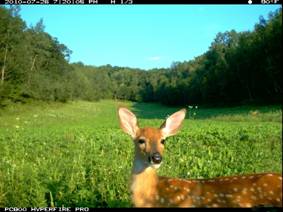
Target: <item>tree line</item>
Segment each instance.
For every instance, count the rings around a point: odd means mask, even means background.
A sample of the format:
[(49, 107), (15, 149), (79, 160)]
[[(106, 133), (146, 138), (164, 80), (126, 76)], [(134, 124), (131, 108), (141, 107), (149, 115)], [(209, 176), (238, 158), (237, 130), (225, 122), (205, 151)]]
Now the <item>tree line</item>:
[(154, 69), (148, 71), (126, 67), (120, 67), (108, 65), (98, 67), (85, 65), (80, 62), (71, 64), (69, 60), (72, 50), (44, 31), (44, 26), (42, 18), (35, 26), (27, 27), (25, 22), (21, 19), (19, 6), (11, 6), (10, 8), (0, 7), (0, 96), (0, 106), (4, 106), (12, 102), (27, 102), (31, 100), (56, 101), (64, 102), (79, 99), (93, 101), (101, 99), (118, 99), (143, 102), (157, 102), (169, 105), (207, 104), (220, 104), (231, 105), (245, 103), (281, 103), (282, 87), (282, 8), (269, 13), (267, 20), (260, 16), (252, 31), (237, 32), (234, 30), (218, 33), (209, 48), (207, 52), (191, 60), (182, 62), (173, 62), (170, 68)]

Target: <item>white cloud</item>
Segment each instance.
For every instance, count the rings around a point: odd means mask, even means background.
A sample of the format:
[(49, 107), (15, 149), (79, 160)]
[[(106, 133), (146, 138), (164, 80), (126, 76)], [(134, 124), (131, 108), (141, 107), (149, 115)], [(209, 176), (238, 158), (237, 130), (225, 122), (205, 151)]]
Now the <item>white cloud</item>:
[(148, 57), (147, 60), (152, 61), (158, 61), (162, 58), (159, 56), (151, 56), (153, 57)]

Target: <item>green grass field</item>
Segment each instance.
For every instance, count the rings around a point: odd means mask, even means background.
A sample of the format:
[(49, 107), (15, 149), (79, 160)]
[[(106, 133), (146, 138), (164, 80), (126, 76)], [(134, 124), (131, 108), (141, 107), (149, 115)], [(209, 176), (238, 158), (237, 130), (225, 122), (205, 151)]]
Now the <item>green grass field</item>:
[[(122, 105), (130, 107), (140, 119), (140, 126), (154, 126), (159, 127), (165, 117), (181, 108), (170, 108), (155, 104), (120, 102), (107, 100), (94, 103), (81, 101), (64, 104), (58, 103), (34, 103), (26, 105), (15, 105), (0, 111), (0, 207), (44, 207), (48, 206), (83, 207), (131, 207), (130, 196), (128, 189), (133, 156), (133, 145), (131, 139), (119, 129), (117, 114), (117, 106)], [(262, 172), (282, 172), (282, 113), (281, 106), (260, 107), (252, 106), (208, 109), (202, 108), (190, 108), (182, 129), (179, 134), (167, 140), (164, 162), (158, 172), (162, 175), (184, 178), (207, 178), (228, 175)]]

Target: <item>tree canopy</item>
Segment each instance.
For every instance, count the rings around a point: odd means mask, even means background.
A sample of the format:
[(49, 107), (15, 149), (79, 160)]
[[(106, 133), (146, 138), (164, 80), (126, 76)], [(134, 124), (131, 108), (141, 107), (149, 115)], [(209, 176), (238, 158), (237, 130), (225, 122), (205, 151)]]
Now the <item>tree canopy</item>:
[(282, 89), (282, 41), (282, 8), (270, 13), (267, 21), (261, 16), (253, 31), (238, 32), (234, 30), (218, 33), (212, 42), (207, 52), (189, 61), (181, 62), (173, 62), (170, 68), (145, 70), (107, 65), (98, 67), (85, 65), (81, 62), (71, 64), (69, 60), (72, 50), (44, 31), (44, 23), (41, 18), (35, 26), (27, 27), (20, 15), (20, 7), (11, 5), (10, 9), (0, 6), (0, 106), (4, 106), (12, 102), (26, 102), (33, 99), (48, 101), (64, 101), (80, 99), (92, 101), (107, 98), (149, 102), (157, 102), (170, 105), (207, 104), (218, 104), (265, 103), (281, 103)]

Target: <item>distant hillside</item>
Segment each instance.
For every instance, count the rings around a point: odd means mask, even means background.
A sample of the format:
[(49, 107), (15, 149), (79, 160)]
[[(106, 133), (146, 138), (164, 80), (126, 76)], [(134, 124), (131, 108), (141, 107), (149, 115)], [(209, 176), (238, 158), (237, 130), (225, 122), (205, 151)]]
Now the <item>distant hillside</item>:
[(123, 67), (114, 67), (110, 65), (98, 67), (87, 66), (82, 63), (70, 64), (68, 59), (72, 51), (66, 46), (44, 31), (44, 25), (42, 19), (33, 27), (27, 27), (25, 22), (20, 17), (20, 6), (12, 6), (8, 9), (2, 6), (0, 10), (0, 77), (0, 106), (4, 106), (12, 102), (27, 102), (34, 99), (49, 101), (57, 101), (64, 102), (77, 99), (93, 101), (106, 98), (128, 100), (142, 102), (157, 102), (169, 105), (207, 104), (218, 105), (235, 105), (245, 103), (259, 103), (264, 104), (281, 103), (282, 89), (282, 8), (270, 13), (267, 20), (259, 16), (259, 22), (255, 24), (254, 31), (237, 32), (233, 30), (225, 32), (219, 32), (210, 46), (208, 51), (193, 60), (185, 62), (174, 62), (169, 69), (155, 69), (147, 71)]

